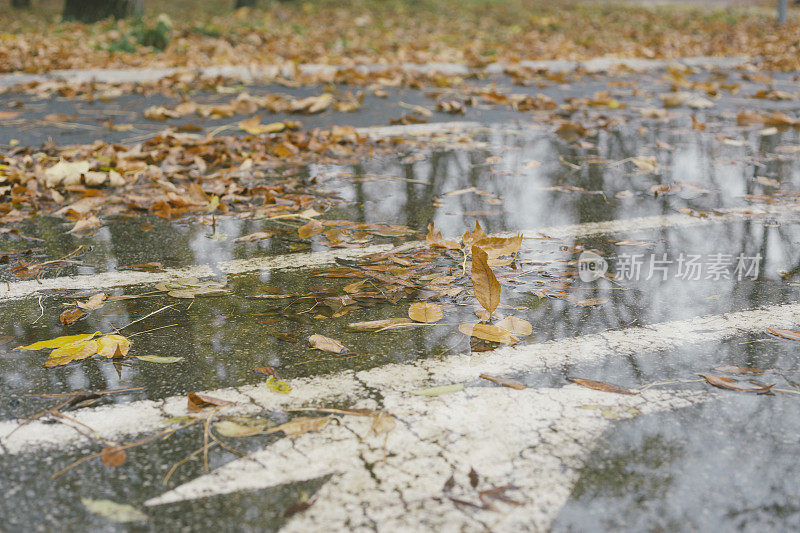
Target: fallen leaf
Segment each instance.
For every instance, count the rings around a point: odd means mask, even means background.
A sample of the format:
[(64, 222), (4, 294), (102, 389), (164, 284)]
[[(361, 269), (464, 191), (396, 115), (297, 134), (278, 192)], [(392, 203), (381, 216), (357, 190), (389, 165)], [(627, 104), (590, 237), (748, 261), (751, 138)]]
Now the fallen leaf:
[(412, 392), (413, 395), (422, 396), (438, 396), (462, 391), (464, 387), (463, 383), (458, 383), (454, 384), (433, 387), (417, 390)]
[(164, 364), (169, 364), (178, 362), (184, 359), (183, 357), (166, 356), (148, 355), (133, 356), (143, 361)]
[(97, 349), (97, 354), (109, 358), (125, 356), (129, 352), (132, 342), (120, 334), (109, 334), (101, 337), (97, 339), (98, 348)]
[(629, 395), (636, 395), (640, 393), (624, 388), (603, 382), (580, 378), (567, 377), (566, 380), (581, 386), (605, 392)]
[(276, 392), (283, 394), (287, 394), (291, 392), (292, 388), (284, 381), (275, 377), (276, 376), (270, 376), (266, 382), (267, 387)]
[(299, 435), (320, 430), (334, 417), (327, 416), (325, 417), (299, 417), (277, 426), (270, 428), (267, 433), (283, 432), (287, 435)]
[(270, 238), (276, 234), (276, 232), (270, 231), (261, 231), (239, 237), (234, 241), (238, 243), (245, 242), (253, 242), (262, 240)]
[(81, 502), (87, 510), (93, 514), (100, 516), (117, 523), (121, 523), (140, 522), (148, 520), (148, 516), (130, 505), (117, 503), (110, 500), (97, 500), (85, 498), (81, 498)]
[(411, 304), (408, 311), (408, 317), (417, 322), (428, 323), (433, 323), (437, 322), (443, 318), (443, 313), (442, 309), (439, 305), (431, 303), (416, 302)]
[(800, 331), (793, 330), (781, 329), (767, 328), (767, 332), (774, 335), (787, 339), (791, 340), (800, 341)]
[(435, 247), (447, 249), (460, 249), (459, 243), (453, 240), (446, 240), (444, 239), (440, 230), (436, 229), (433, 222), (431, 222), (428, 227), (428, 233), (426, 237), (426, 241), (431, 247)]
[(87, 233), (93, 231), (101, 226), (101, 222), (98, 217), (93, 215), (86, 218), (77, 221), (73, 227), (68, 233)]
[(78, 307), (74, 307), (76, 308), (71, 308), (64, 311), (59, 315), (59, 320), (62, 324), (67, 325), (72, 324), (86, 316), (86, 312)]
[(211, 407), (218, 407), (232, 404), (233, 402), (220, 399), (203, 394), (195, 393), (189, 393), (187, 396), (188, 405), (187, 406), (188, 411), (195, 412)]
[(506, 387), (513, 388), (519, 390), (525, 389), (527, 387), (522, 383), (512, 379), (494, 376), (486, 374), (480, 374), (479, 378), (480, 377)]
[(263, 115), (259, 114), (249, 119), (243, 120), (238, 123), (239, 128), (247, 133), (256, 135), (270, 133), (278, 133), (284, 130), (287, 126), (282, 122), (275, 122), (267, 124), (261, 124), (260, 122)]
[(459, 331), (466, 335), (493, 342), (511, 345), (519, 341), (517, 337), (506, 330), (493, 325), (485, 324), (474, 324), (464, 323), (459, 325)]
[(705, 374), (698, 374), (710, 384), (716, 387), (731, 390), (742, 392), (749, 392), (764, 393), (769, 392), (774, 385), (762, 385), (746, 382), (741, 382), (722, 376), (716, 376)]
[(318, 334), (313, 334), (308, 339), (309, 342), (314, 349), (339, 354), (348, 352), (348, 349), (337, 340)]
[(324, 229), (324, 225), (319, 221), (315, 220), (311, 220), (302, 226), (298, 228), (298, 232), (299, 238), (303, 239), (307, 239), (322, 232)]
[(388, 319), (358, 322), (351, 323), (347, 325), (348, 328), (357, 331), (378, 331), (388, 329), (392, 329), (411, 325), (413, 323), (405, 318), (392, 318)]
[(501, 287), (495, 275), (488, 264), (488, 254), (478, 246), (472, 246), (472, 266), (471, 277), (476, 298), (481, 305), (488, 311), (490, 315), (494, 313), (500, 301)]
[(524, 336), (532, 334), (532, 324), (526, 320), (515, 317), (509, 316), (499, 321), (494, 324), (498, 327), (507, 331), (515, 336)]
[(243, 424), (230, 420), (224, 420), (214, 424), (214, 430), (222, 436), (232, 438), (253, 436), (262, 433), (266, 427), (267, 423), (251, 425)]
[(100, 458), (103, 464), (108, 467), (113, 468), (120, 466), (126, 461), (127, 455), (124, 448), (117, 446), (105, 446), (100, 453)]
[(77, 302), (77, 306), (82, 309), (87, 310), (96, 310), (104, 306), (107, 296), (105, 293), (98, 293), (93, 295), (88, 299), (84, 302)]
[(727, 373), (736, 374), (759, 374), (764, 373), (767, 369), (760, 369), (749, 367), (727, 365), (723, 365), (714, 368), (714, 370)]

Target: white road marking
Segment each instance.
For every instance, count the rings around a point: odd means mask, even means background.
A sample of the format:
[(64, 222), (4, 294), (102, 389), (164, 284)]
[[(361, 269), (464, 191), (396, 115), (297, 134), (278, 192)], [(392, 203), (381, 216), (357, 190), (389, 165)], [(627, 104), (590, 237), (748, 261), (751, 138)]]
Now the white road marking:
[[(688, 406), (711, 398), (711, 394), (650, 390), (639, 396), (613, 395), (572, 385), (564, 388), (527, 389), (522, 391), (493, 387), (478, 387), (436, 398), (424, 398), (393, 392), (384, 396), (384, 406), (399, 421), (389, 435), (369, 435), (371, 420), (345, 415), (341, 425), (329, 425), (320, 432), (284, 438), (253, 454), (234, 461), (144, 503), (153, 506), (331, 476), (316, 495), (315, 505), (294, 517), (282, 531), (341, 531), (376, 526), (379, 531), (447, 530), (452, 531), (501, 530), (512, 531), (546, 531), (566, 500), (597, 439), (612, 425), (608, 418), (625, 418)], [(450, 497), (480, 505), (479, 491), (510, 485), (516, 487), (505, 495), (522, 503), (508, 506), (496, 501), (499, 510), (478, 509), (455, 501)], [(480, 477), (477, 487), (473, 489), (468, 476), (473, 467)], [(452, 475), (454, 484), (447, 492), (443, 488)]]
[[(314, 252), (268, 256), (220, 262), (213, 268), (208, 265), (198, 265), (182, 268), (172, 268), (156, 273), (124, 271), (120, 272), (110, 272), (79, 276), (67, 276), (15, 282), (0, 286), (0, 301), (30, 297), (42, 291), (100, 289), (157, 283), (173, 279), (192, 277), (201, 278), (215, 275), (215, 270), (227, 274), (241, 274), (250, 272), (297, 268), (318, 267), (334, 263), (336, 258), (353, 259), (391, 250), (393, 245), (371, 245), (355, 249), (338, 249)], [(683, 227), (731, 222), (735, 220), (765, 217), (779, 217), (800, 212), (800, 203), (776, 206), (757, 205), (740, 208), (718, 209), (717, 214), (704, 218), (695, 217), (681, 213), (561, 226), (524, 230), (522, 234), (532, 239), (541, 234), (556, 238), (581, 238), (592, 235), (633, 232), (672, 227)], [(424, 246), (424, 242), (410, 242), (402, 246)], [(498, 236), (509, 236), (517, 233), (508, 233), (492, 234)]]
[[(232, 412), (257, 414), (263, 410), (279, 410), (310, 405), (351, 404), (367, 396), (368, 389), (389, 393), (406, 394), (420, 387), (461, 382), (469, 384), (478, 383), (480, 374), (511, 375), (545, 371), (567, 364), (589, 363), (609, 357), (651, 356), (660, 351), (718, 341), (742, 334), (763, 332), (767, 327), (794, 328), (800, 325), (800, 302), (693, 318), (551, 341), (504, 348), (480, 354), (455, 354), (440, 360), (424, 360), (409, 364), (391, 364), (355, 373), (348, 371), (319, 377), (291, 379), (292, 394), (284, 395), (275, 393), (263, 385), (218, 389), (207, 394), (240, 403), (228, 409)], [(104, 439), (115, 440), (163, 428), (165, 419), (186, 414), (186, 396), (174, 396), (158, 401), (146, 400), (77, 411), (70, 416), (95, 429)], [(28, 453), (41, 449), (65, 446), (86, 439), (68, 426), (34, 422), (20, 426), (20, 420), (0, 421), (0, 454)]]

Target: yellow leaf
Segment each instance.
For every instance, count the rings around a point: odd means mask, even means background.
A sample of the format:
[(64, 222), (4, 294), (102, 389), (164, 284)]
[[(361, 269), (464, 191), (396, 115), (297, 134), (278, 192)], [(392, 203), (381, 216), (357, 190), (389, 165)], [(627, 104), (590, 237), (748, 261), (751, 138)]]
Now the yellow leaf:
[(523, 319), (510, 316), (508, 316), (496, 323), (496, 326), (507, 331), (513, 335), (518, 336), (524, 336), (532, 334), (532, 327), (531, 323)]
[(408, 326), (412, 324), (408, 319), (402, 318), (392, 318), (388, 319), (378, 320), (360, 322), (356, 322), (348, 324), (347, 328), (357, 331), (378, 331)]
[(471, 276), (475, 295), (479, 303), (488, 311), (490, 315), (495, 311), (500, 301), (501, 287), (495, 275), (488, 264), (488, 254), (478, 246), (472, 246), (472, 257), (473, 259)]
[(443, 312), (440, 306), (436, 304), (430, 303), (417, 302), (410, 305), (408, 312), (408, 317), (417, 322), (428, 323), (432, 323), (437, 322), (443, 318)]
[(519, 339), (507, 331), (496, 326), (487, 324), (465, 324), (459, 325), (459, 331), (464, 334), (485, 340), (506, 344), (515, 344)]
[(91, 339), (89, 340), (79, 341), (68, 345), (57, 348), (51, 352), (44, 365), (46, 367), (50, 367), (62, 365), (78, 360), (84, 359), (92, 356), (99, 350), (98, 341)]
[(512, 255), (516, 254), (520, 248), (523, 237), (521, 234), (516, 236), (508, 238), (504, 237), (485, 237), (473, 243), (485, 251), (490, 259), (494, 259), (501, 256)]
[(131, 341), (130, 341), (122, 335), (112, 334), (101, 337), (97, 340), (98, 346), (97, 354), (109, 358), (124, 356), (129, 352), (131, 345)]
[(441, 231), (435, 228), (433, 223), (431, 222), (428, 227), (429, 231), (426, 237), (426, 241), (430, 246), (448, 249), (459, 249), (460, 247), (459, 243), (453, 240), (445, 240), (442, 236)]
[(85, 334), (65, 336), (58, 337), (50, 340), (40, 341), (29, 345), (16, 348), (18, 350), (37, 350), (49, 348), (57, 348), (75, 343), (93, 338), (101, 334), (100, 330), (92, 334)]
[(274, 376), (270, 376), (266, 382), (266, 385), (272, 390), (279, 393), (286, 394), (290, 393), (292, 389), (286, 382), (280, 379), (276, 379)]
[(256, 134), (277, 133), (283, 131), (287, 126), (282, 122), (277, 122), (266, 124), (261, 124), (260, 122), (262, 117), (261, 113), (249, 119), (243, 120), (238, 123), (239, 129), (240, 129), (250, 134), (258, 135)]

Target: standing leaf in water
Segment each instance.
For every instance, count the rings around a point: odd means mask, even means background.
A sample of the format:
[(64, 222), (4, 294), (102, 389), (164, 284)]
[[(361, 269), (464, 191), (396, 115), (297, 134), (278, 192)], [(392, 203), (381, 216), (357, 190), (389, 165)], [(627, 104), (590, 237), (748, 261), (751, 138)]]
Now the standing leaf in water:
[(580, 378), (567, 377), (566, 379), (571, 382), (579, 385), (585, 387), (605, 392), (629, 395), (635, 395), (639, 393), (622, 387), (602, 382)]
[(318, 334), (313, 334), (308, 339), (311, 346), (315, 349), (340, 354), (348, 352), (348, 349), (337, 340)]
[(480, 247), (472, 246), (472, 268), (471, 277), (475, 294), (478, 301), (487, 311), (490, 315), (494, 313), (500, 301), (501, 287), (495, 275), (488, 264), (488, 255)]
[(417, 322), (428, 323), (435, 323), (443, 318), (443, 312), (440, 306), (436, 304), (424, 302), (417, 302), (410, 305), (408, 312), (408, 317)]

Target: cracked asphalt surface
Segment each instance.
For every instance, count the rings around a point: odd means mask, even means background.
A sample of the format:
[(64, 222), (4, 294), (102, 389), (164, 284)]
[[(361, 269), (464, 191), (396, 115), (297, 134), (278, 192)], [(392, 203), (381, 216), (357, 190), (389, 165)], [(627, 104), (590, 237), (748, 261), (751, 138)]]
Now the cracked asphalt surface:
[[(0, 484), (7, 489), (0, 510), (7, 531), (337, 530), (554, 531), (622, 529), (789, 530), (800, 526), (797, 482), (792, 475), (800, 426), (795, 396), (745, 394), (705, 387), (696, 376), (722, 364), (771, 369), (764, 379), (800, 382), (794, 342), (766, 334), (766, 327), (799, 329), (797, 282), (781, 274), (797, 269), (800, 209), (796, 202), (763, 203), (769, 177), (789, 191), (800, 185), (799, 135), (791, 128), (774, 132), (742, 127), (735, 118), (741, 110), (799, 111), (797, 98), (775, 101), (750, 97), (765, 84), (746, 80), (747, 69), (694, 72), (691, 80), (731, 80), (741, 84), (733, 94), (722, 90), (709, 109), (676, 108), (668, 119), (647, 119), (639, 108), (661, 107), (657, 96), (669, 88), (664, 72), (588, 74), (524, 88), (499, 74), (474, 83), (525, 95), (543, 93), (562, 104), (606, 90), (627, 106), (617, 115), (627, 120), (601, 130), (582, 146), (560, 140), (537, 112), (520, 113), (503, 106), (469, 106), (464, 116), (435, 112), (427, 90), (389, 89), (387, 99), (366, 95), (362, 108), (352, 113), (329, 111), (313, 116), (266, 115), (264, 121), (301, 120), (304, 127), (385, 126), (417, 104), (431, 110), (430, 123), (442, 123), (411, 161), (404, 152), (350, 165), (312, 166), (305, 171), (348, 202), (336, 218), (399, 223), (423, 232), (431, 219), (447, 235), (458, 235), (479, 220), (491, 234), (524, 231), (523, 264), (569, 265), (563, 248), (597, 249), (615, 268), (624, 254), (762, 254), (761, 275), (752, 280), (641, 279), (579, 287), (582, 297), (607, 299), (600, 307), (577, 307), (559, 299), (541, 298), (524, 285), (509, 288), (508, 306), (535, 325), (532, 341), (483, 353), (453, 348), (459, 334), (433, 327), (374, 333), (346, 332), (347, 321), (377, 319), (374, 309), (326, 323), (324, 331), (366, 357), (306, 364), (313, 357), (303, 344), (278, 341), (263, 323), (261, 303), (245, 298), (268, 283), (302, 293), (318, 283), (307, 270), (362, 251), (320, 246), (290, 250), (279, 243), (237, 244), (234, 238), (262, 229), (258, 221), (222, 219), (212, 237), (203, 222), (113, 219), (93, 237), (65, 235), (63, 221), (42, 216), (25, 223), (23, 233), (40, 239), (46, 257), (59, 257), (82, 243), (92, 248), (79, 265), (48, 273), (40, 283), (10, 279), (0, 299), (0, 384)], [(225, 441), (238, 452), (214, 450), (206, 473), (201, 458), (188, 462), (164, 485), (164, 473), (203, 444), (197, 427), (131, 450), (125, 464), (112, 470), (92, 459), (52, 481), (50, 475), (100, 448), (73, 428), (48, 417), (22, 426), (19, 421), (59, 400), (31, 395), (142, 387), (68, 413), (108, 442), (131, 442), (166, 429), (187, 415), (185, 393), (199, 391), (233, 402), (219, 413), (264, 418), (277, 425), (307, 413), (296, 408), (382, 409), (395, 417), (391, 432), (375, 432), (371, 416), (341, 415), (317, 432), (282, 437), (264, 434)], [(165, 295), (114, 302), (105, 314), (65, 328), (56, 321), (60, 305), (105, 287), (116, 295), (144, 293), (156, 282), (188, 273), (228, 281), (232, 295), (198, 299), (187, 309), (171, 310), (143, 324), (140, 331), (176, 324), (136, 338), (145, 353), (185, 357), (182, 364), (122, 367), (91, 359), (55, 370), (41, 368), (41, 354), (12, 350), (15, 346), (54, 336), (110, 329), (173, 302)], [(208, 133), (248, 117), (205, 119), (195, 116), (160, 123), (142, 117), (145, 106), (179, 103), (180, 97), (131, 95), (92, 101), (9, 92), (0, 95), (1, 108), (24, 112), (18, 118), (0, 121), (0, 145), (39, 146), (45, 143), (140, 142), (165, 128), (191, 123)], [(80, 498), (108, 499), (133, 505), (150, 516), (145, 523), (117, 524), (86, 512)], [(576, 376), (636, 387), (659, 383), (636, 396), (586, 389), (564, 380)], [(251, 368), (274, 365), (293, 387), (289, 396), (270, 391)], [(296, 97), (318, 94), (324, 88), (257, 85), (245, 87), (252, 95), (278, 91)], [(642, 174), (616, 163), (640, 155), (655, 155), (659, 171)], [(158, 260), (169, 269), (165, 274), (127, 273), (118, 266)], [(771, 87), (796, 95), (800, 92), (794, 73), (774, 75)], [(464, 383), (464, 390), (434, 397), (414, 395), (419, 388)], [(523, 390), (500, 387), (478, 377), (483, 373), (510, 377), (528, 386)], [(469, 187), (493, 192), (503, 203), (487, 207), (478, 195), (459, 193)], [(653, 196), (651, 186), (691, 182), (678, 194)], [(232, 95), (198, 91), (188, 97), (204, 103), (228, 101)], [(457, 324), (475, 316), (467, 304), (446, 315)], [(561, 184), (603, 191), (603, 195), (551, 189)], [(299, 338), (320, 330), (314, 325), (290, 324)], [(132, 126), (121, 131), (105, 127), (107, 119)], [(377, 310), (382, 318), (398, 315), (389, 305)], [(26, 245), (5, 235), (7, 248)], [(452, 131), (451, 122), (479, 123)], [(596, 121), (603, 110), (580, 111)], [(70, 118), (65, 121), (44, 118), (56, 112)], [(154, 227), (146, 233), (137, 230), (145, 221)], [(691, 116), (709, 127), (692, 128)]]

